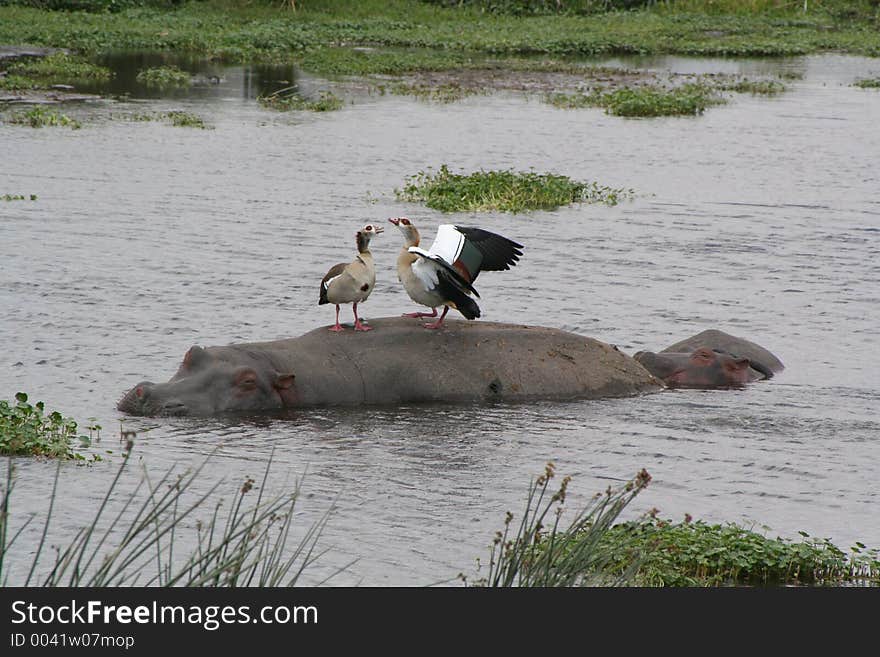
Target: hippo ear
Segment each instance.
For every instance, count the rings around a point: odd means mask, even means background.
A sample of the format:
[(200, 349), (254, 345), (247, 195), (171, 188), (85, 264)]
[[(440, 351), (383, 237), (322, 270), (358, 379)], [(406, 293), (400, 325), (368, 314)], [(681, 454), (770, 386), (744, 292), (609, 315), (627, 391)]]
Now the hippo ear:
[(747, 358), (736, 358), (729, 361), (725, 361), (725, 365), (729, 370), (734, 371), (740, 371), (745, 370), (749, 368), (751, 364), (750, 360)]
[(187, 352), (183, 361), (183, 367), (190, 369), (198, 367), (202, 363), (204, 363), (208, 358), (208, 354), (206, 350), (198, 345), (193, 345)]
[(294, 384), (295, 374), (291, 373), (276, 373), (275, 378), (273, 382), (273, 386), (277, 389), (283, 390), (288, 389)]

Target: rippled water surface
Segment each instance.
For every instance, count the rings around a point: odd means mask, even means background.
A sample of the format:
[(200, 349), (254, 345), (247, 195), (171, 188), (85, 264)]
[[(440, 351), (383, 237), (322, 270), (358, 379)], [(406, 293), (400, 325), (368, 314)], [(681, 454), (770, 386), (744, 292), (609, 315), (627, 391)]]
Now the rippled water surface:
[[(335, 503), (337, 507), (320, 541), (329, 551), (306, 578), (314, 582), (356, 559), (336, 584), (427, 584), (473, 571), (507, 510), (520, 510), (528, 481), (552, 459), (561, 474), (571, 474), (572, 505), (645, 467), (655, 479), (628, 511), (632, 515), (657, 506), (663, 516), (767, 525), (770, 533), (796, 539), (798, 529), (848, 547), (855, 540), (880, 547), (878, 330), (880, 307), (880, 93), (849, 85), (880, 70), (876, 60), (827, 56), (769, 61), (661, 59), (625, 63), (678, 71), (804, 74), (775, 99), (741, 95), (697, 118), (626, 120), (594, 110), (560, 111), (533, 97), (500, 93), (442, 106), (396, 96), (359, 95), (339, 112), (278, 114), (258, 106), (255, 95), (295, 82), (308, 91), (324, 83), (289, 71), (189, 65), (192, 72), (218, 76), (184, 94), (153, 98), (129, 83), (130, 101), (146, 110), (185, 109), (204, 116), (214, 130), (180, 129), (162, 123), (94, 120), (77, 131), (0, 126), (0, 194), (37, 194), (38, 201), (0, 202), (0, 399), (22, 390), (86, 424), (92, 416), (105, 428), (95, 451), (118, 450), (116, 399), (137, 380), (168, 380), (188, 347), (291, 337), (332, 321), (332, 309), (317, 306), (318, 283), (329, 266), (352, 257), (354, 232), (362, 223), (406, 214), (428, 235), (449, 216), (394, 200), (393, 192), (413, 172), (447, 163), (452, 169), (533, 168), (637, 191), (635, 200), (613, 207), (583, 205), (525, 215), (483, 214), (452, 219), (498, 231), (527, 245), (515, 270), (481, 276), (483, 318), (560, 327), (612, 343), (627, 351), (656, 350), (710, 327), (762, 343), (788, 366), (778, 378), (738, 391), (671, 391), (630, 399), (566, 403), (306, 410), (281, 417), (125, 419), (125, 428), (139, 431), (135, 453), (151, 473), (197, 463), (219, 446), (203, 486), (225, 476), (230, 494), (245, 476), (260, 477), (273, 449), (273, 491), (305, 475), (296, 525), (303, 530)], [(87, 523), (117, 468), (118, 456), (88, 467), (63, 466), (54, 532), (62, 538)], [(401, 237), (390, 229), (374, 243), (378, 287), (362, 310), (368, 318), (412, 310), (393, 269)], [(18, 458), (13, 518), (44, 513), (56, 464)], [(39, 541), (39, 525), (19, 538), (22, 561)], [(82, 115), (107, 113), (101, 104), (76, 110)]]

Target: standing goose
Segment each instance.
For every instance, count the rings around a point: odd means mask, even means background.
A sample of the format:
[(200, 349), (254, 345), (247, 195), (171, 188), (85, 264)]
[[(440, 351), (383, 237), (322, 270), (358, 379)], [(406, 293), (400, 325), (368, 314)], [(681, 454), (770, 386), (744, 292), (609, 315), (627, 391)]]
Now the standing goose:
[(403, 232), (405, 243), (397, 259), (398, 276), (412, 300), (432, 309), (431, 313), (406, 313), (410, 317), (437, 317), (437, 307), (444, 306), (443, 313), (436, 322), (425, 324), (425, 328), (434, 329), (440, 328), (449, 308), (455, 308), (468, 319), (480, 317), (480, 308), (470, 295), (479, 296), (472, 284), (482, 270), (497, 271), (506, 270), (515, 265), (522, 253), (522, 245), (497, 234), (485, 230), (445, 224), (439, 226), (435, 240), (428, 252), (420, 248), (420, 234), (409, 218), (388, 219)]
[(319, 305), (330, 303), (336, 304), (336, 324), (328, 330), (339, 332), (344, 330), (339, 321), (339, 304), (352, 302), (355, 321), (354, 331), (367, 331), (373, 328), (361, 323), (357, 313), (357, 304), (367, 299), (375, 286), (375, 269), (372, 255), (369, 249), (369, 244), (372, 237), (385, 231), (380, 225), (368, 224), (355, 234), (358, 254), (353, 262), (334, 265), (321, 280), (319, 299)]

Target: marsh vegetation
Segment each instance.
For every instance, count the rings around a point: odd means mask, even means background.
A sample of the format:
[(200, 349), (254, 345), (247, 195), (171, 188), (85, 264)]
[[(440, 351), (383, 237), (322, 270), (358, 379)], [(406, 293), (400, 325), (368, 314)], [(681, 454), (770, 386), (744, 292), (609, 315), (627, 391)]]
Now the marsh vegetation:
[(424, 203), (428, 207), (444, 212), (481, 212), (494, 211), (516, 213), (538, 210), (550, 210), (577, 202), (600, 203), (615, 205), (633, 194), (632, 190), (618, 189), (600, 185), (596, 182), (580, 182), (563, 175), (553, 173), (519, 172), (512, 170), (482, 170), (467, 174), (451, 172), (444, 163), (436, 172), (422, 171), (408, 178), (403, 188), (395, 191), (397, 198), (404, 201)]
[(30, 403), (27, 393), (20, 392), (15, 395), (14, 402), (0, 399), (0, 455), (17, 456), (26, 455), (65, 459), (86, 460), (85, 456), (76, 452), (74, 446), (85, 447), (90, 445), (93, 438), (99, 435), (100, 427), (94, 424), (88, 428), (89, 435), (81, 434), (77, 423), (73, 418), (63, 416), (59, 411), (47, 411), (43, 402)]

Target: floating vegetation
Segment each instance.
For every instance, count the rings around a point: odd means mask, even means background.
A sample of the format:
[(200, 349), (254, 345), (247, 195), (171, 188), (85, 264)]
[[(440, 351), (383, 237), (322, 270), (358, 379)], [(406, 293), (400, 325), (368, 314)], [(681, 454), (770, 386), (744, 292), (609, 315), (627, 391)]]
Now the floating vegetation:
[(880, 557), (877, 549), (866, 549), (865, 545), (858, 543), (852, 547), (849, 555), (826, 539), (813, 538), (803, 531), (801, 541), (791, 541), (780, 538), (773, 539), (735, 524), (709, 524), (687, 518), (681, 524), (650, 517), (642, 520), (612, 526), (601, 539), (597, 548), (610, 557), (610, 574), (620, 574), (634, 572), (635, 584), (649, 586), (795, 585), (839, 585), (843, 583), (856, 583), (880, 585)]
[(436, 85), (400, 82), (391, 85), (390, 92), (395, 95), (402, 95), (413, 96), (421, 100), (440, 103), (449, 103), (461, 100), (466, 97), (484, 92), (471, 87), (467, 87), (454, 83), (447, 83)]
[(31, 194), (27, 196), (23, 195), (11, 194), (5, 194), (0, 196), (0, 200), (7, 201), (15, 201), (24, 200), (37, 201), (37, 195)]
[(742, 79), (731, 82), (716, 83), (716, 88), (722, 91), (727, 91), (739, 93), (748, 93), (752, 95), (763, 95), (770, 96), (779, 94), (784, 92), (787, 88), (783, 83), (777, 80), (761, 80)]
[(857, 80), (853, 85), (860, 88), (869, 89), (880, 89), (880, 78), (869, 78), (867, 79), (863, 79)]
[(321, 91), (317, 99), (305, 99), (296, 94), (290, 93), (289, 88), (267, 95), (257, 97), (258, 102), (264, 107), (278, 111), (303, 111), (324, 112), (340, 110), (344, 103), (343, 100), (329, 91)]
[(188, 127), (202, 129), (210, 129), (212, 128), (203, 118), (196, 114), (180, 110), (170, 110), (172, 111), (158, 112), (116, 113), (111, 113), (108, 118), (112, 120), (119, 120), (137, 122), (166, 122), (175, 127)]
[(190, 86), (192, 81), (190, 74), (176, 66), (161, 66), (141, 70), (136, 77), (136, 81), (149, 87), (164, 88)]
[[(175, 465), (156, 478), (145, 472), (138, 487), (121, 489), (119, 482), (129, 463), (134, 440), (128, 440), (117, 472), (106, 493), (96, 499), (96, 508), (90, 520), (67, 539), (52, 535), (51, 526), (56, 520), (55, 504), (64, 497), (57, 470), (46, 513), (39, 516), (43, 519), (42, 537), (34, 552), (23, 548), (17, 553), (16, 541), (22, 534), (23, 526), (14, 531), (9, 522), (16, 512), (12, 493), (14, 486), (14, 461), (8, 461), (5, 486), (0, 489), (0, 584), (13, 586), (74, 587), (147, 586), (224, 587), (247, 586), (294, 586), (307, 568), (323, 555), (316, 545), (330, 514), (330, 510), (301, 534), (298, 544), (291, 540), (296, 504), (301, 495), (299, 485), (273, 497), (266, 494), (271, 457), (261, 482), (247, 476), (228, 499), (217, 499), (216, 493), (222, 481), (206, 487), (203, 483), (208, 458), (199, 467), (178, 473)], [(13, 553), (24, 562), (20, 570), (13, 570), (4, 557)], [(331, 572), (324, 582), (345, 568)], [(23, 525), (38, 517), (34, 513)]]
[(171, 124), (176, 127), (186, 127), (202, 129), (207, 129), (208, 127), (204, 120), (199, 116), (190, 112), (180, 111), (170, 111), (163, 114), (164, 118), (170, 120)]
[(90, 63), (83, 58), (63, 53), (55, 53), (45, 57), (32, 59), (12, 64), (8, 73), (45, 82), (66, 82), (82, 80), (97, 81), (109, 80), (113, 74), (110, 69)]
[(14, 74), (8, 74), (10, 75), (0, 76), (0, 89), (15, 91), (31, 90), (39, 87), (39, 84), (34, 80), (28, 77)]
[(454, 174), (443, 164), (437, 173), (420, 172), (408, 178), (403, 190), (394, 190), (398, 199), (413, 202), (422, 202), (428, 207), (445, 212), (472, 212), (495, 211), (515, 213), (541, 209), (552, 209), (577, 202), (603, 203), (615, 206), (621, 199), (629, 197), (633, 194), (632, 190), (616, 189), (599, 185), (595, 182), (576, 182), (565, 176), (551, 173), (517, 172), (512, 170), (490, 171), (481, 170), (470, 174)]
[(596, 89), (589, 93), (561, 94), (549, 94), (545, 100), (556, 107), (569, 109), (587, 107), (600, 107), (605, 109), (606, 113), (617, 116), (628, 117), (692, 116), (702, 114), (707, 107), (725, 102), (711, 85), (698, 83), (688, 83), (669, 89), (655, 86), (627, 87), (610, 90)]
[[(81, 448), (90, 445), (95, 431), (101, 428), (96, 426), (89, 427), (90, 436), (78, 435), (78, 425), (73, 419), (64, 417), (57, 411), (46, 414), (44, 402), (40, 401), (34, 404), (28, 403), (28, 395), (23, 392), (17, 392), (14, 403), (0, 399), (0, 454), (12, 456), (25, 455), (84, 460), (84, 456), (74, 451), (73, 444), (77, 442)], [(98, 456), (94, 454), (93, 459), (100, 460)]]
[(35, 128), (60, 126), (78, 130), (82, 125), (78, 121), (56, 111), (42, 106), (38, 106), (31, 109), (14, 113), (9, 116), (7, 120), (10, 124), (25, 125)]

